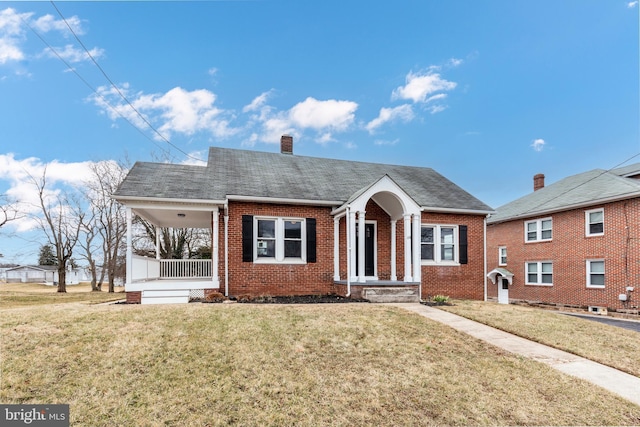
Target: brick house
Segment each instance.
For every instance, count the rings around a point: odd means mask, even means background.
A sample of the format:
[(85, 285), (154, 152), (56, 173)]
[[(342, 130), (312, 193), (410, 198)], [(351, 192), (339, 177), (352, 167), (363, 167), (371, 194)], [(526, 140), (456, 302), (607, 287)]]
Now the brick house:
[[(114, 197), (126, 206), (128, 223), (126, 292), (129, 302), (156, 303), (184, 302), (216, 290), (228, 296), (338, 294), (354, 297), (383, 298), (386, 293), (412, 301), (439, 293), (458, 298), (484, 299), (485, 293), (484, 239), (487, 215), (492, 209), (430, 168), (389, 165), (318, 158), (293, 155), (293, 137), (282, 136), (280, 153), (218, 148), (210, 148), (207, 166), (136, 162)], [(132, 249), (132, 215), (139, 215), (158, 227), (210, 228), (212, 260), (162, 260), (134, 255)]]
[(640, 278), (640, 163), (608, 171), (597, 169), (565, 178), (548, 186), (544, 186), (544, 174), (534, 176), (534, 189), (532, 193), (496, 209), (487, 222), (487, 267), (489, 271), (488, 298), (496, 298), (503, 303), (516, 300), (582, 307), (597, 312), (607, 309), (624, 310), (638, 310), (640, 289), (634, 292)]

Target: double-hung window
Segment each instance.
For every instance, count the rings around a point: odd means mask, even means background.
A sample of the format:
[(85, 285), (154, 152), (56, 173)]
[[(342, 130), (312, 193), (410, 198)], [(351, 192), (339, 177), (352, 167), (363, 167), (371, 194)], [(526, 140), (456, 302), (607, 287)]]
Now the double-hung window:
[(604, 260), (586, 260), (586, 282), (588, 288), (605, 288), (605, 264)]
[(446, 225), (423, 225), (421, 228), (421, 260), (428, 262), (450, 264), (459, 263), (458, 252), (458, 226)]
[(525, 221), (525, 242), (551, 241), (552, 237), (552, 218), (545, 218), (529, 221)]
[(597, 209), (585, 211), (585, 232), (586, 236), (600, 236), (604, 234), (604, 209)]
[(506, 246), (503, 246), (499, 247), (499, 264), (500, 266), (504, 266), (507, 265), (507, 248)]
[(255, 224), (254, 228), (255, 232), (255, 254), (254, 259), (259, 262), (305, 262), (305, 252), (303, 242), (305, 238), (305, 220), (298, 218), (272, 218), (254, 217)]
[(543, 261), (541, 262), (526, 262), (526, 284), (531, 285), (553, 286), (553, 262), (547, 262)]

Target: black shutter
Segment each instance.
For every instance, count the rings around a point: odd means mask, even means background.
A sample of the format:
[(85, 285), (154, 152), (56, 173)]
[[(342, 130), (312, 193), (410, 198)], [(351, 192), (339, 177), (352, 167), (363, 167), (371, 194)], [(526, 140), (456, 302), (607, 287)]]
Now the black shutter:
[(249, 215), (242, 215), (242, 258), (243, 262), (253, 262), (253, 216)]
[(306, 218), (306, 246), (307, 244), (306, 253), (307, 263), (316, 263), (316, 218)]
[(459, 264), (468, 264), (468, 254), (467, 231), (467, 225), (459, 225)]

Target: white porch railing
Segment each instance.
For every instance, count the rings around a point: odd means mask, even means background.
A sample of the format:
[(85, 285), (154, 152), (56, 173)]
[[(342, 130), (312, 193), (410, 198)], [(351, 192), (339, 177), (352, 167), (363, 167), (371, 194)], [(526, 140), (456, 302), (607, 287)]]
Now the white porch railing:
[(132, 258), (132, 282), (145, 281), (163, 279), (197, 279), (212, 278), (211, 274), (212, 260), (173, 259), (167, 260), (166, 259), (158, 260), (157, 259), (133, 255)]
[(132, 276), (131, 281), (134, 282), (138, 281), (155, 280), (159, 279), (161, 277), (160, 272), (160, 261), (155, 259), (136, 255), (132, 255)]
[(160, 260), (160, 278), (167, 278), (175, 279), (182, 278), (210, 278), (212, 273), (211, 274), (212, 260), (188, 259), (174, 259), (166, 260)]

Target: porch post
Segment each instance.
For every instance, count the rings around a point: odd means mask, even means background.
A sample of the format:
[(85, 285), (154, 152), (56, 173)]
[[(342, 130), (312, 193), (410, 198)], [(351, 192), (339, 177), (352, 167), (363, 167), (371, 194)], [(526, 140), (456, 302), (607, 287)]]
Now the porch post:
[(132, 277), (132, 211), (130, 207), (126, 207), (126, 222), (127, 226), (126, 233), (126, 285), (130, 285), (132, 282), (133, 275)]
[(340, 218), (334, 218), (334, 281), (340, 281), (339, 260), (339, 226)]
[(391, 262), (391, 270), (390, 281), (397, 281), (396, 260), (396, 227), (397, 221), (392, 219), (390, 223), (391, 227), (391, 247), (390, 251), (391, 257), (390, 264)]
[(421, 214), (413, 214), (413, 235), (414, 237), (412, 241), (413, 245), (413, 282), (421, 282), (421, 249), (420, 251), (421, 242), (420, 238), (421, 234)]
[(411, 238), (411, 214), (403, 214), (404, 244), (404, 282), (412, 282), (412, 270), (411, 266), (412, 262), (411, 251), (412, 253)]
[(349, 224), (348, 231), (349, 229), (350, 249), (349, 264), (350, 268), (349, 269), (351, 277), (350, 280), (355, 282), (357, 279), (357, 272), (355, 271), (356, 261), (356, 252), (354, 248), (356, 240), (356, 232), (355, 228), (356, 220), (356, 211), (350, 211), (348, 217)]
[(358, 281), (362, 283), (366, 282), (365, 273), (365, 211), (359, 211), (358, 214)]
[(155, 243), (156, 251), (156, 260), (160, 260), (161, 259), (160, 252), (160, 238), (161, 228), (156, 226), (155, 229), (156, 239)]
[(214, 288), (220, 288), (219, 271), (219, 207), (214, 207), (212, 214), (212, 237), (213, 241), (212, 250), (212, 280)]

